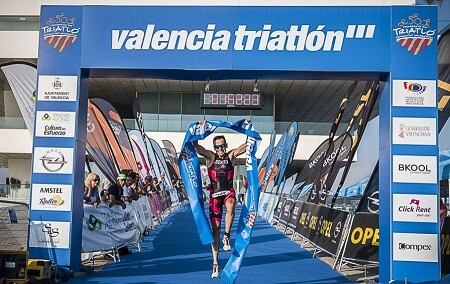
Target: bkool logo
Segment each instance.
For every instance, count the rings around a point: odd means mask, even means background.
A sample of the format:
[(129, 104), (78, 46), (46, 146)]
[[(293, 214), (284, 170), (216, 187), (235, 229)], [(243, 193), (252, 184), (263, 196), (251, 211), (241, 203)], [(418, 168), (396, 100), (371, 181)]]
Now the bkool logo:
[(61, 52), (66, 48), (76, 41), (80, 28), (76, 26), (76, 17), (68, 17), (65, 13), (61, 13), (52, 18), (48, 19), (44, 26), (41, 28), (43, 32), (44, 36), (44, 40), (48, 42), (51, 46), (59, 52)]
[(394, 34), (395, 32), (396, 41), (414, 55), (416, 55), (423, 50), (432, 43), (436, 30), (430, 30), (430, 19), (424, 19), (420, 18), (419, 14), (415, 13), (416, 14), (411, 15), (406, 19), (402, 19), (398, 24), (396, 28), (393, 28)]

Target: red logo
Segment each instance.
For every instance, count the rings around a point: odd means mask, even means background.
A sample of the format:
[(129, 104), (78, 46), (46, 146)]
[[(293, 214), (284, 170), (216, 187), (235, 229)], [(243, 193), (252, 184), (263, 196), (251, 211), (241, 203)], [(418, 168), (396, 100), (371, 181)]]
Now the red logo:
[(430, 22), (430, 19), (421, 19), (417, 13), (416, 13), (406, 18), (408, 19), (403, 19), (398, 23), (398, 27), (393, 29), (395, 33), (396, 37), (396, 41), (414, 55), (416, 55), (423, 50), (432, 43), (437, 30), (431, 30), (429, 26)]
[(75, 26), (76, 19), (75, 17), (69, 18), (65, 16), (65, 13), (61, 13), (52, 18), (50, 18), (42, 28), (44, 35), (44, 40), (46, 41), (54, 48), (59, 52), (62, 52), (66, 48), (76, 41), (80, 28)]

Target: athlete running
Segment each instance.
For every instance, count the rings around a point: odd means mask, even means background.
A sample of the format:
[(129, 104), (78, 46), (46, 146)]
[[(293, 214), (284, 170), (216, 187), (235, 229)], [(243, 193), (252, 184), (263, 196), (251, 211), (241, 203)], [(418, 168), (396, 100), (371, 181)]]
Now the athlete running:
[[(234, 168), (237, 156), (244, 153), (246, 149), (245, 143), (237, 148), (226, 152), (227, 144), (224, 136), (217, 136), (213, 138), (213, 144), (215, 152), (206, 149), (195, 141), (193, 145), (198, 154), (206, 158), (206, 165), (208, 168), (208, 174), (211, 180), (211, 184), (208, 189), (210, 194), (209, 209), (210, 218), (214, 240), (212, 244), (213, 268), (211, 278), (219, 278), (219, 264), (218, 260), (221, 222), (224, 204), (227, 210), (225, 218), (225, 232), (222, 240), (223, 244), (223, 249), (227, 251), (231, 250), (230, 241), (230, 232), (235, 213), (236, 195), (233, 185)], [(204, 121), (200, 121), (199, 124), (204, 124)]]

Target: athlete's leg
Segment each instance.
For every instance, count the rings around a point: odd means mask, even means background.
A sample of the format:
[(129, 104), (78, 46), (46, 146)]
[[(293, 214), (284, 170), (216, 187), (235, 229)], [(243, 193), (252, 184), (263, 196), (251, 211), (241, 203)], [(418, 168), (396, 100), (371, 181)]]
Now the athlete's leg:
[(220, 232), (222, 215), (223, 211), (223, 202), (218, 198), (212, 198), (210, 195), (209, 211), (213, 237), (214, 241), (211, 245), (213, 260), (213, 271), (211, 277), (215, 278), (219, 277), (219, 260), (218, 262), (219, 254)]
[(228, 196), (227, 194), (225, 201), (225, 205), (227, 210), (225, 218), (225, 232), (223, 240), (223, 245), (224, 243), (223, 249), (227, 251), (231, 250), (230, 241), (229, 243), (231, 229), (235, 214), (235, 210), (236, 198), (235, 194), (233, 189), (233, 192), (232, 190)]

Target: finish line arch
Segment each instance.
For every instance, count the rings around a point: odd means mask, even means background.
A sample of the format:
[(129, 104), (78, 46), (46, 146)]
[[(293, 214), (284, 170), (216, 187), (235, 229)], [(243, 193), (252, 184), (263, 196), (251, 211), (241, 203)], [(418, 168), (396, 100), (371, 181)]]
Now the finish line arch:
[[(39, 198), (39, 187), (59, 187), (64, 200), (71, 205), (64, 211), (51, 211), (31, 207), (28, 249), (31, 258), (50, 258), (53, 262), (80, 270), (82, 195), (77, 193), (83, 188), (88, 88), (88, 77), (96, 76), (172, 78), (196, 80), (234, 78), (282, 78), (375, 79), (385, 82), (380, 103), (380, 283), (407, 279), (414, 282), (438, 280), (440, 276), (438, 189), (437, 102), (437, 8), (432, 6), (320, 7), (251, 7), (151, 6), (43, 6), (41, 11), (36, 112), (65, 112), (75, 116), (73, 136), (53, 138), (34, 133), (31, 199)], [(428, 205), (436, 221), (403, 222), (397, 218), (395, 208), (409, 204), (401, 204), (398, 200), (418, 199), (417, 195), (427, 195), (436, 202)], [(393, 136), (404, 119), (420, 120), (428, 125), (432, 134), (428, 142), (397, 142)]]

